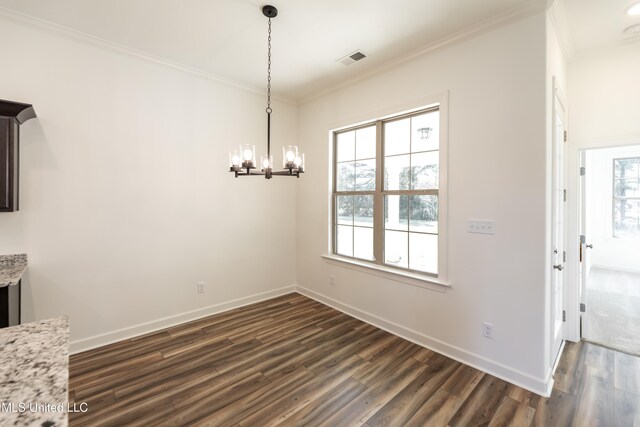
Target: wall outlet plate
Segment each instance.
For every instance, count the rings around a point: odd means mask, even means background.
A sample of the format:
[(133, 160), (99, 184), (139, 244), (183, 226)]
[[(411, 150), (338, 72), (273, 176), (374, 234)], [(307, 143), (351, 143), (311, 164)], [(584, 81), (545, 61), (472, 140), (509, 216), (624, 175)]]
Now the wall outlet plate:
[(204, 293), (205, 291), (205, 282), (198, 282), (197, 285), (197, 293)]
[(488, 322), (483, 322), (483, 336), (487, 337), (485, 338), (493, 339), (493, 329), (494, 325)]

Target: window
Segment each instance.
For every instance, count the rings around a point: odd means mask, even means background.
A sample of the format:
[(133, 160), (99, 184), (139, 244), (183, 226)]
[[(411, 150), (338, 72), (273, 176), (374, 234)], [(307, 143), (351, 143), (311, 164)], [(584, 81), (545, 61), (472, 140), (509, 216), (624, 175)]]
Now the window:
[(640, 238), (640, 157), (632, 157), (634, 158), (613, 159), (613, 237)]
[(334, 254), (359, 260), (434, 276), (438, 275), (440, 184), (440, 112), (438, 106), (426, 110), (374, 122), (334, 132), (333, 239), (333, 250)]

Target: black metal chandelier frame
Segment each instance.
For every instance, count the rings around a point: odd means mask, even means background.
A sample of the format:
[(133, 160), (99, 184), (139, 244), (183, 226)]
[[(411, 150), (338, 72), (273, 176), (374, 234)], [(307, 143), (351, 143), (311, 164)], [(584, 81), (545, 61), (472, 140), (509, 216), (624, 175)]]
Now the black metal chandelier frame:
[(252, 155), (241, 149), (239, 155), (233, 156), (230, 160), (230, 172), (234, 173), (236, 178), (243, 176), (263, 176), (267, 179), (271, 179), (274, 176), (294, 176), (299, 178), (301, 173), (304, 173), (304, 153), (301, 158), (297, 151), (297, 147), (291, 147), (285, 152), (283, 147), (283, 170), (279, 171), (273, 171), (273, 162), (271, 154), (271, 115), (273, 111), (271, 107), (271, 19), (276, 17), (278, 14), (276, 7), (269, 5), (265, 5), (262, 9), (262, 14), (268, 18), (268, 47), (267, 107), (265, 110), (267, 114), (267, 157), (261, 163), (261, 170), (256, 169), (255, 146)]

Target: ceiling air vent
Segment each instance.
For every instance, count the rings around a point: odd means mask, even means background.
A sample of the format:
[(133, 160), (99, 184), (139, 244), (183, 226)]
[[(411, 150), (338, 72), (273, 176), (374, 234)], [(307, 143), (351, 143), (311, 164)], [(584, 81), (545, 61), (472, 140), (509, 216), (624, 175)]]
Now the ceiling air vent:
[(362, 52), (358, 50), (342, 58), (337, 61), (346, 66), (350, 65), (363, 59), (367, 56)]

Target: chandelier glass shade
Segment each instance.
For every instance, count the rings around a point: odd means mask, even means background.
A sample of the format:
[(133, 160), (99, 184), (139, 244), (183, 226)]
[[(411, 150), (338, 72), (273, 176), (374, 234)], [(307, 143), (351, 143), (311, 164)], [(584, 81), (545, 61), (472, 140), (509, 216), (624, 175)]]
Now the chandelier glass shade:
[(230, 151), (229, 156), (230, 172), (234, 173), (236, 178), (243, 176), (264, 176), (267, 180), (274, 176), (294, 176), (299, 178), (301, 173), (304, 173), (305, 163), (305, 158), (304, 153), (300, 153), (297, 146), (291, 146), (283, 147), (282, 152), (282, 170), (274, 171), (274, 166), (273, 157), (271, 153), (271, 115), (273, 111), (271, 107), (271, 19), (276, 17), (279, 11), (273, 6), (267, 5), (262, 8), (263, 15), (268, 18), (268, 60), (267, 97), (267, 106), (266, 110), (267, 116), (267, 154), (261, 156), (259, 163), (256, 154), (255, 145), (246, 144), (238, 146), (238, 150)]

